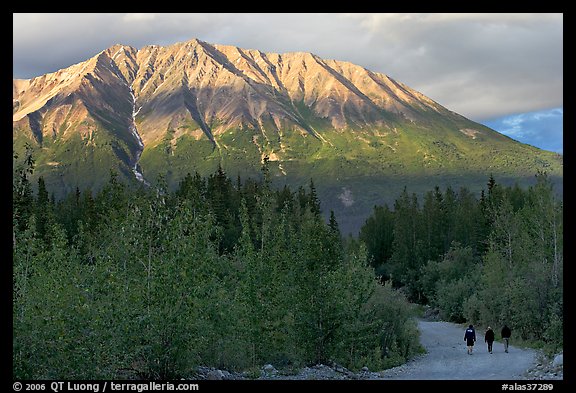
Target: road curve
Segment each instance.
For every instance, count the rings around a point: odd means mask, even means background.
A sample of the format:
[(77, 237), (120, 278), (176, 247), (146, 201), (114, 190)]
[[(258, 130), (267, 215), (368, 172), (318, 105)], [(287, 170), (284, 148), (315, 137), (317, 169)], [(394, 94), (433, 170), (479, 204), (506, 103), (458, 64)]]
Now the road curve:
[[(488, 353), (487, 346), (484, 342), (484, 331), (477, 331), (477, 341), (472, 355), (467, 354), (466, 344), (463, 340), (465, 328), (463, 326), (447, 322), (434, 322), (419, 320), (420, 342), (428, 352), (401, 366), (384, 371), (380, 374), (386, 379), (405, 380), (511, 380), (526, 379), (525, 372), (535, 365), (537, 360), (537, 354), (535, 350), (518, 348), (511, 345), (509, 349), (509, 353), (505, 353), (503, 344), (495, 340), (492, 354)], [(499, 328), (494, 328), (497, 338), (499, 337)]]

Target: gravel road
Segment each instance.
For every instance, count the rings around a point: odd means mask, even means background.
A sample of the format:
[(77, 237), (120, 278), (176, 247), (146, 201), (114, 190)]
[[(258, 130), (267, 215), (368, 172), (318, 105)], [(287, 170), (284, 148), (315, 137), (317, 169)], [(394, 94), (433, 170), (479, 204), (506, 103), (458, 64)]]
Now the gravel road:
[[(503, 380), (526, 379), (525, 372), (537, 364), (537, 354), (534, 350), (517, 348), (510, 344), (509, 353), (505, 353), (503, 343), (495, 341), (493, 345), (493, 354), (488, 353), (487, 346), (484, 342), (484, 331), (476, 331), (477, 339), (472, 356), (468, 355), (466, 345), (463, 340), (465, 328), (457, 324), (445, 322), (432, 322), (419, 320), (420, 338), (421, 344), (426, 348), (427, 353), (401, 366), (390, 369), (380, 373), (385, 379), (414, 380)], [(499, 328), (495, 328), (496, 338), (500, 335)]]
[[(341, 366), (320, 364), (310, 367), (305, 367), (295, 374), (276, 370), (273, 365), (268, 364), (262, 367), (259, 377), (249, 376), (244, 373), (237, 374), (205, 367), (200, 367), (192, 379), (208, 380), (235, 379), (285, 380), (443, 380), (504, 380), (508, 381), (519, 380), (563, 379), (562, 365), (549, 370), (541, 363), (537, 352), (530, 349), (523, 349), (510, 345), (508, 354), (504, 352), (504, 345), (495, 340), (492, 354), (488, 353), (483, 330), (477, 330), (477, 341), (472, 355), (468, 355), (466, 345), (463, 340), (465, 327), (455, 323), (419, 320), (420, 342), (428, 352), (401, 366), (382, 371), (371, 371), (366, 368), (355, 373)], [(497, 327), (495, 333), (497, 338), (501, 335)], [(515, 343), (513, 334), (511, 343)]]

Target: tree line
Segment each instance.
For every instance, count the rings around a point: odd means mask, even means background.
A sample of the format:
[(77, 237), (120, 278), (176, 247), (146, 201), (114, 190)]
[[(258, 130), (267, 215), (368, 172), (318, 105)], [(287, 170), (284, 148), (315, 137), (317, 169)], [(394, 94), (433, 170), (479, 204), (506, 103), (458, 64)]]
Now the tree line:
[(419, 350), (412, 308), (403, 294), (376, 279), (364, 247), (342, 241), (334, 214), (326, 224), (312, 180), (308, 188), (272, 190), (265, 162), (261, 179), (231, 179), (219, 168), (212, 176), (187, 175), (174, 192), (170, 192), (161, 178), (155, 188), (129, 187), (112, 171), (108, 183), (97, 193), (79, 190), (56, 202), (40, 176), (34, 193), (30, 179), (35, 163), (28, 151), (22, 158), (14, 155), (13, 194), (13, 374), (15, 379), (103, 379), (136, 378), (170, 379), (188, 376), (197, 365), (243, 371), (269, 362), (279, 367), (297, 367), (318, 363), (336, 362), (354, 370), (366, 366), (376, 370), (404, 363)]
[(406, 188), (395, 201), (393, 211), (387, 206), (377, 206), (362, 228), (359, 237), (366, 246), (369, 258), (378, 275), (404, 291), (411, 301), (436, 307), (444, 319), (456, 322), (468, 322), (488, 326), (501, 326), (506, 323), (514, 329), (518, 337), (555, 350), (563, 348), (563, 201), (555, 196), (551, 182), (545, 173), (538, 173), (534, 185), (526, 189), (498, 184), (491, 175), (486, 188), (477, 199), (466, 187), (456, 192), (449, 186), (443, 191), (438, 187), (424, 194), (421, 204), (415, 194), (409, 195)]

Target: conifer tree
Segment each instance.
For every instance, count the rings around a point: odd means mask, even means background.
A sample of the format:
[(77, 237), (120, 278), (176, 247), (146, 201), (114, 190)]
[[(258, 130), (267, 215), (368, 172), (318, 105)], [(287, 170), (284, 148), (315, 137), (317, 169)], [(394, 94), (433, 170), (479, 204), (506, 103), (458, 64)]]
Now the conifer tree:
[(367, 219), (360, 231), (359, 239), (365, 244), (371, 265), (378, 270), (378, 275), (383, 275), (385, 280), (389, 279), (389, 266), (386, 266), (392, 255), (393, 250), (394, 228), (394, 214), (386, 204), (383, 206), (375, 206), (373, 214)]
[(309, 207), (312, 212), (313, 213), (317, 216), (319, 216), (321, 212), (320, 203), (319, 199), (317, 195), (316, 189), (312, 179), (310, 179), (310, 183), (309, 186), (310, 190), (309, 199)]
[(49, 227), (52, 220), (52, 207), (50, 203), (43, 176), (38, 177), (38, 192), (34, 207), (34, 213), (36, 217), (37, 232), (38, 236), (46, 242), (49, 242), (49, 235), (47, 232), (47, 228)]
[(338, 223), (337, 221), (333, 210), (330, 210), (330, 214), (329, 223), (328, 225), (330, 229), (335, 235), (339, 237), (341, 236)]
[(18, 163), (19, 156), (15, 152), (13, 156), (14, 167), (13, 176), (13, 193), (12, 197), (13, 209), (13, 216), (19, 230), (23, 230), (27, 227), (30, 217), (33, 213), (34, 200), (31, 186), (29, 176), (33, 174), (34, 170), (35, 162), (32, 156), (32, 145), (26, 144), (25, 156), (22, 163)]

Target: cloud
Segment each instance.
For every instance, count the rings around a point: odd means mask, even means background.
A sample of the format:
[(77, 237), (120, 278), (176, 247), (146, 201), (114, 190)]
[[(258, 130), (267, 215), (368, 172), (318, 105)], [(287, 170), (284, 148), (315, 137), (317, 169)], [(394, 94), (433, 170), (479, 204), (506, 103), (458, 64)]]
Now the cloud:
[(563, 107), (546, 110), (526, 113), (516, 114), (495, 119), (484, 121), (483, 124), (496, 130), (505, 135), (524, 143), (546, 150), (563, 153)]
[(125, 22), (139, 22), (150, 21), (156, 18), (156, 14), (150, 13), (128, 13), (123, 16), (122, 19)]
[(372, 68), (387, 69), (388, 74), (415, 88), (450, 109), (476, 120), (517, 112), (530, 111), (562, 105), (563, 75), (563, 19), (561, 14), (354, 14), (346, 17), (358, 20), (368, 36), (369, 46), (374, 48)]
[(563, 105), (563, 14), (388, 14), (238, 13), (86, 14), (56, 14), (14, 14), (13, 54), (14, 78), (28, 78), (55, 71), (86, 59), (112, 45), (120, 43), (140, 48), (148, 44), (167, 45), (196, 38), (209, 42), (280, 53), (299, 51), (312, 52), (324, 58), (348, 61), (385, 74), (419, 91), (452, 110), (477, 121), (513, 113), (529, 112)]

